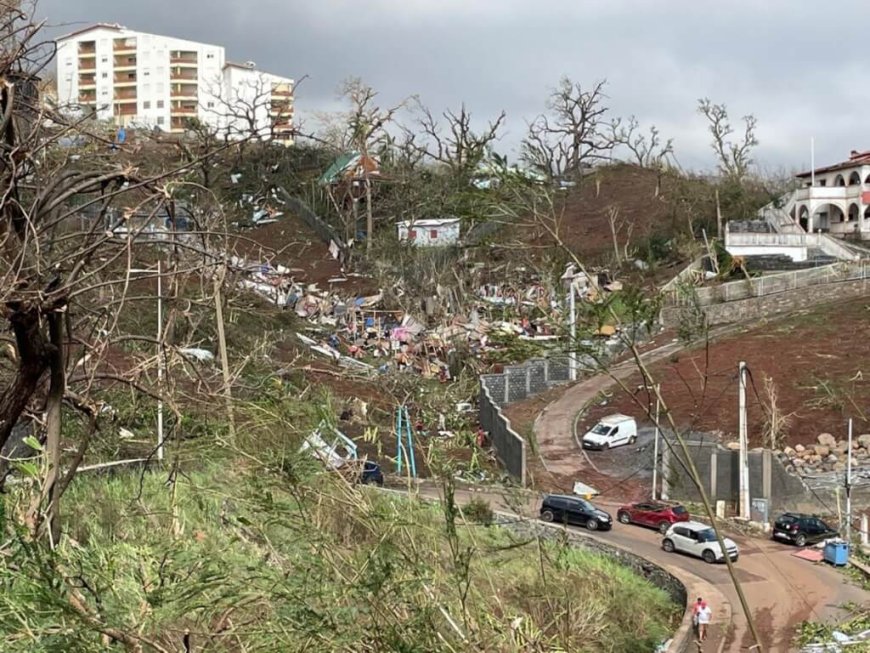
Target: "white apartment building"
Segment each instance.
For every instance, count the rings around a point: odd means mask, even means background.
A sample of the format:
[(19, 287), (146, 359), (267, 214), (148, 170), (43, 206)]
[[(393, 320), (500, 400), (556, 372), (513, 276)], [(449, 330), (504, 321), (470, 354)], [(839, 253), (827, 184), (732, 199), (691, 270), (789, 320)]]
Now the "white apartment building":
[(252, 62), (237, 64), (226, 62), (224, 47), (128, 30), (120, 25), (98, 24), (57, 39), (57, 78), (58, 100), (62, 105), (90, 107), (100, 119), (113, 120), (117, 125), (159, 129), (172, 133), (183, 133), (189, 119), (196, 118), (233, 138), (255, 137), (274, 140), (286, 144), (292, 143), (293, 115), (293, 80), (258, 71)]

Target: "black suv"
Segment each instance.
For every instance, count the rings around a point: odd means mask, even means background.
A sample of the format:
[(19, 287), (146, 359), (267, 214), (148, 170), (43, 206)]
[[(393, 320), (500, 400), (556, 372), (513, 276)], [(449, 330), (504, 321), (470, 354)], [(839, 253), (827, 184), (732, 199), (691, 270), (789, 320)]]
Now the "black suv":
[(799, 546), (803, 546), (838, 536), (838, 532), (830, 527), (823, 521), (816, 516), (797, 513), (785, 513), (775, 520), (772, 539), (779, 539), (791, 542)]
[(575, 524), (583, 526), (590, 530), (611, 530), (613, 522), (610, 514), (597, 508), (587, 500), (578, 497), (565, 495), (545, 495), (540, 508), (540, 517), (543, 521), (567, 524)]

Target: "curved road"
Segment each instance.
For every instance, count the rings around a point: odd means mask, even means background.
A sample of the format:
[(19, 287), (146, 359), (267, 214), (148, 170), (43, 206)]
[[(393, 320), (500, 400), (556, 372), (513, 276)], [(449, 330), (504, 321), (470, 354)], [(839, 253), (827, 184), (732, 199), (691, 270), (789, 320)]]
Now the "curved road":
[[(798, 623), (803, 620), (826, 621), (846, 617), (845, 612), (838, 607), (847, 602), (865, 603), (869, 598), (867, 593), (848, 582), (845, 575), (824, 564), (815, 564), (793, 557), (797, 549), (769, 541), (731, 535), (739, 544), (742, 553), (736, 565), (738, 579), (743, 587), (767, 651), (794, 651), (790, 640)], [(578, 479), (594, 477), (584, 454), (576, 445), (573, 432), (575, 414), (598, 394), (615, 383), (611, 375), (603, 374), (567, 387), (561, 398), (552, 402), (537, 418), (535, 428), (539, 456), (548, 471), (562, 479)], [(656, 532), (616, 523), (613, 531), (592, 536), (624, 547), (666, 568), (676, 565), (694, 574), (723, 595), (732, 607), (730, 628), (721, 623), (714, 631), (715, 641), (710, 641), (705, 650), (743, 650), (753, 643), (732, 582), (724, 565), (708, 565), (700, 560), (663, 552), (660, 547), (661, 538)], [(671, 343), (643, 354), (644, 361), (651, 362), (669, 356), (682, 347), (679, 343)], [(624, 380), (638, 370), (632, 361), (614, 366), (610, 371), (613, 376)], [(599, 503), (612, 509), (616, 504)], [(723, 611), (717, 618), (728, 617)]]

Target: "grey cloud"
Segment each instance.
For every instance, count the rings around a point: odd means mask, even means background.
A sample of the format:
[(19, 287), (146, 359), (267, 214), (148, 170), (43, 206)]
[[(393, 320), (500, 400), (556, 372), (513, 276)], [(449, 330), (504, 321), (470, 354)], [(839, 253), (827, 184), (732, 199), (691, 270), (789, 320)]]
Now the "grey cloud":
[[(508, 114), (507, 133), (501, 144), (506, 151), (515, 148), (524, 131), (525, 122), (543, 109), (547, 91), (564, 73), (585, 84), (607, 77), (609, 104), (615, 115), (635, 114), (643, 124), (656, 123), (665, 136), (674, 136), (679, 161), (692, 168), (711, 168), (713, 163), (703, 120), (695, 111), (697, 98), (706, 96), (728, 105), (736, 127), (742, 114), (753, 113), (759, 118), (759, 163), (769, 167), (803, 168), (809, 164), (808, 139), (815, 135), (818, 162), (838, 162), (851, 150), (870, 146), (865, 140), (864, 113), (870, 90), (863, 80), (866, 25), (870, 22), (870, 6), (860, 0), (802, 3), (784, 0), (756, 0), (639, 2), (633, 0), (529, 1), (517, 0), (291, 0), (150, 0), (40, 0), (40, 13), (54, 25), (66, 23), (119, 22), (131, 28), (223, 44), (230, 59), (253, 60), (266, 70), (295, 77), (310, 75), (298, 92), (299, 115), (336, 108), (336, 87), (348, 76), (360, 76), (380, 92), (385, 105), (415, 93), (436, 111), (465, 102), (481, 123), (504, 109)], [(56, 27), (53, 34), (73, 28)]]

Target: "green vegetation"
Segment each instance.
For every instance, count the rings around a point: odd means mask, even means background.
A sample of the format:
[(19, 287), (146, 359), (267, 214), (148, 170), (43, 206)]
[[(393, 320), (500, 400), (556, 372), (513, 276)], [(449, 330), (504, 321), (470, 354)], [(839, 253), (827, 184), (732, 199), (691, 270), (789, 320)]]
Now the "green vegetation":
[[(260, 465), (230, 458), (173, 474), (127, 471), (112, 477), (79, 476), (70, 491), (65, 526), (69, 534), (52, 553), (32, 543), (7, 525), (0, 608), (4, 652), (75, 651), (85, 653), (111, 650), (112, 631), (124, 632), (139, 640), (145, 651), (178, 651), (186, 637), (196, 651), (385, 651), (516, 650), (627, 651), (650, 650), (671, 628), (676, 608), (664, 593), (610, 560), (555, 543), (521, 539), (498, 527), (480, 528), (493, 518), (486, 502), (473, 502), (460, 511), (366, 490), (337, 474), (316, 473), (308, 459), (286, 458), (282, 468), (265, 473)], [(15, 492), (5, 498), (9, 514), (23, 509)], [(87, 618), (75, 608), (78, 603), (91, 606)]]

